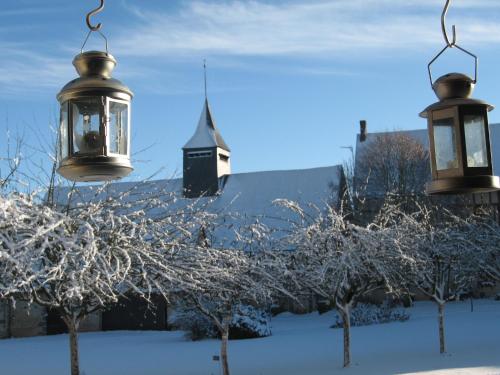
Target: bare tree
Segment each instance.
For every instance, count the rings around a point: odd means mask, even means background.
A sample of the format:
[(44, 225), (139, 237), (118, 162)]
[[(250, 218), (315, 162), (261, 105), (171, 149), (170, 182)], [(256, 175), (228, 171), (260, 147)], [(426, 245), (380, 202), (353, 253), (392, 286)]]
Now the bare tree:
[(3, 215), (0, 225), (1, 273), (3, 277), (2, 294), (58, 310), (69, 331), (72, 375), (79, 375), (78, 342), (77, 332), (80, 322), (88, 315), (116, 301), (121, 294), (131, 290), (146, 296), (155, 288), (155, 278), (149, 279), (150, 275), (164, 274), (163, 278), (172, 278), (168, 274), (171, 268), (163, 263), (161, 255), (152, 249), (147, 240), (150, 233), (147, 219), (139, 212), (120, 215), (98, 204), (88, 204), (72, 216), (35, 202), (31, 198), (17, 195), (2, 199)]
[(236, 249), (217, 249), (209, 247), (194, 247), (182, 251), (184, 259), (190, 263), (188, 267), (190, 277), (198, 282), (186, 284), (178, 291), (178, 298), (191, 305), (211, 320), (221, 335), (221, 347), (220, 351), (223, 375), (230, 375), (230, 370), (227, 351), (230, 325), (233, 317), (241, 305), (268, 306), (276, 293), (286, 293), (279, 282), (274, 277), (269, 262), (273, 262), (274, 257), (267, 257), (264, 253), (251, 255)]
[(4, 155), (0, 155), (0, 192), (7, 192), (16, 186), (18, 188), (21, 182), (20, 179), (20, 169), (23, 157), (22, 152), (24, 141), (23, 137), (18, 135), (13, 139), (10, 131), (7, 127), (5, 138), (6, 142)]
[(276, 203), (283, 205), (298, 214), (301, 219), (285, 242), (285, 246), (294, 248), (290, 270), (299, 284), (328, 300), (338, 311), (343, 321), (344, 343), (344, 368), (351, 364), (350, 341), (350, 310), (361, 297), (382, 288), (392, 292), (398, 292), (404, 283), (401, 277), (400, 264), (405, 261), (398, 244), (393, 240), (392, 230), (372, 225), (363, 227), (352, 223), (341, 213), (328, 206), (321, 212), (314, 216), (308, 216), (302, 208), (294, 202), (280, 200)]
[[(413, 260), (405, 271), (406, 279), (422, 293), (436, 303), (438, 308), (438, 324), (440, 353), (446, 353), (445, 330), (445, 304), (449, 301), (458, 299), (463, 295), (469, 293), (478, 275), (484, 270), (494, 270), (481, 261), (489, 251), (493, 257), (497, 246), (498, 236), (487, 224), (489, 220), (474, 216), (470, 216), (464, 219), (442, 208), (434, 206), (430, 208), (417, 205), (418, 211), (409, 214), (399, 211), (391, 220), (395, 219), (396, 227), (394, 232), (398, 242), (403, 246), (406, 255)], [(387, 212), (386, 219), (392, 216)]]
[(480, 272), (474, 275), (474, 280), (480, 282), (485, 281), (494, 284), (500, 282), (500, 224), (491, 215), (487, 215), (475, 216), (470, 225), (470, 229), (468, 235), (469, 242), (473, 244), (472, 248), (474, 249), (473, 258), (478, 264)]
[(402, 196), (424, 193), (424, 184), (430, 177), (429, 153), (423, 144), (407, 134), (395, 131), (373, 135), (367, 139), (358, 153), (356, 163), (356, 189), (365, 189), (367, 194), (382, 195), (390, 193)]

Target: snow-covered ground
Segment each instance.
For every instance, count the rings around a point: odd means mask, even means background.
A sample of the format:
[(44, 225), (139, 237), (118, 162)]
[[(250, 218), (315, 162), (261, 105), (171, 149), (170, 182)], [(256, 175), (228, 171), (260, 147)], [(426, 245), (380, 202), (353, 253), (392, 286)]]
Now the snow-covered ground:
[[(474, 312), (470, 312), (469, 302), (451, 303), (446, 307), (446, 327), (448, 354), (442, 356), (438, 352), (437, 310), (435, 305), (429, 302), (419, 302), (411, 311), (411, 320), (401, 323), (393, 323), (352, 328), (352, 352), (353, 364), (350, 369), (342, 369), (342, 330), (328, 328), (334, 319), (331, 313), (323, 315), (314, 314), (302, 315), (282, 314), (273, 319), (273, 336), (269, 338), (234, 341), (229, 342), (229, 360), (233, 375), (279, 375), (374, 374), (500, 374), (500, 303), (492, 300), (475, 301)], [(182, 332), (101, 332), (80, 335), (81, 368), (86, 375), (220, 375), (218, 364), (212, 360), (212, 356), (218, 354), (219, 340), (209, 340), (194, 342), (186, 341)], [(67, 375), (69, 371), (69, 346), (67, 335), (0, 340), (0, 375)]]

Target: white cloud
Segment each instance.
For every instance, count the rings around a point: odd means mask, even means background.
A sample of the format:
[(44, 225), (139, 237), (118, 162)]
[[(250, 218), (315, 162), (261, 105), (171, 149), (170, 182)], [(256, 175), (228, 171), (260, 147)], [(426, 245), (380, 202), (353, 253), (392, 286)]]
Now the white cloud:
[[(369, 48), (371, 53), (384, 53), (388, 50), (416, 50), (433, 45), (439, 48), (443, 42), (440, 30), (440, 16), (443, 4), (443, 0), (303, 0), (279, 3), (240, 0), (211, 2), (205, 1), (186, 2), (176, 13), (153, 12), (135, 7), (130, 7), (131, 12), (137, 19), (136, 24), (126, 28), (126, 35), (116, 37), (113, 44), (120, 55), (157, 56), (172, 58), (203, 54), (242, 56), (298, 56), (327, 57), (355, 53)], [(500, 2), (493, 0), (477, 0), (473, 2), (458, 2), (450, 8), (449, 21), (457, 23), (459, 43), (500, 43), (500, 28), (492, 14), (500, 9)]]
[(67, 82), (73, 74), (74, 69), (68, 62), (61, 58), (55, 57), (50, 57), (38, 52), (34, 51), (27, 46), (20, 44), (0, 44), (0, 55), (9, 57), (0, 64), (0, 85), (2, 88), (0, 95), (24, 94), (28, 91), (33, 92), (43, 92), (48, 88), (60, 87), (62, 83)]
[[(64, 54), (47, 54), (37, 50), (28, 45), (17, 43), (0, 43), (0, 55), (9, 57), (0, 61), (0, 96), (16, 96), (28, 94), (41, 94), (45, 95), (49, 92), (53, 93), (54, 99), (58, 91), (68, 82), (78, 76), (72, 63), (74, 53), (68, 49)], [(147, 77), (153, 70), (143, 66), (140, 67), (127, 65), (128, 66), (119, 66), (120, 72), (120, 78), (126, 79), (132, 77)]]
[[(106, 29), (113, 54), (121, 59), (126, 56), (135, 57), (118, 66), (117, 73), (123, 79), (159, 76), (165, 78), (164, 62), (178, 63), (187, 60), (201, 61), (201, 57), (220, 56), (216, 60), (219, 67), (247, 70), (279, 71), (284, 74), (321, 75), (351, 75), (347, 64), (331, 65), (330, 60), (343, 56), (349, 61), (363, 56), (391, 56), (393, 52), (424, 51), (430, 55), (444, 45), (440, 29), (440, 16), (444, 0), (284, 0), (280, 1), (260, 0), (195, 0), (182, 2), (180, 8), (154, 11), (152, 2), (125, 2), (130, 15), (126, 22), (108, 23)], [(0, 33), (4, 42), (0, 41), (0, 55), (9, 57), (0, 61), (0, 95), (5, 95), (56, 91), (76, 76), (71, 63), (73, 51), (80, 46), (73, 35), (69, 33), (70, 42), (61, 38), (45, 42), (52, 47), (48, 50), (39, 48), (32, 43), (6, 42), (8, 36), (15, 35), (14, 28), (26, 28), (32, 26), (13, 23), (0, 26)], [(500, 1), (496, 0), (454, 1), (449, 14), (449, 28), (456, 22), (460, 45), (472, 50), (480, 43), (500, 44), (500, 25), (496, 22), (500, 11)], [(45, 9), (35, 7), (22, 10), (35, 13)], [(247, 59), (247, 57), (270, 57), (266, 60)], [(18, 8), (10, 10), (11, 16), (18, 12)], [(187, 90), (183, 87), (172, 91)], [(163, 82), (156, 85), (162, 88)]]
[(51, 7), (44, 5), (45, 6), (33, 7), (17, 7), (13, 9), (2, 9), (2, 12), (0, 14), (0, 18), (13, 17), (20, 16), (25, 17), (28, 15), (37, 15), (52, 14), (56, 12), (61, 12), (61, 7)]

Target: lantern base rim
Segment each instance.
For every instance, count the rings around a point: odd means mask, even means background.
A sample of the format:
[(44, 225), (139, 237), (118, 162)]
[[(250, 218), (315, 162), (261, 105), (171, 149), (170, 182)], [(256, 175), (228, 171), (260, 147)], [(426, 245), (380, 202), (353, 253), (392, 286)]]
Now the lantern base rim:
[(69, 180), (77, 182), (100, 182), (116, 180), (125, 177), (131, 173), (133, 169), (128, 158), (124, 157), (112, 157), (101, 156), (97, 157), (76, 157), (64, 159), (60, 164), (57, 171), (60, 175)]
[(434, 180), (426, 184), (426, 194), (431, 195), (444, 195), (461, 194), (482, 193), (486, 193), (500, 190), (500, 178), (497, 176), (484, 175), (480, 176), (470, 176), (446, 178)]

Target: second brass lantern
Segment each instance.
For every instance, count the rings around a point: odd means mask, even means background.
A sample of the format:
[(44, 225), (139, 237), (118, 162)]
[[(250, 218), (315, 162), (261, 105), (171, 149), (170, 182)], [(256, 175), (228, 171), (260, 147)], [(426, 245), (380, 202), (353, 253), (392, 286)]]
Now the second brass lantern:
[(457, 73), (451, 73), (437, 79), (433, 87), (440, 101), (429, 106), (420, 115), (428, 120), (432, 177), (432, 181), (428, 183), (426, 189), (428, 194), (454, 194), (488, 192), (498, 190), (500, 186), (499, 177), (493, 175), (489, 134), (489, 128), (487, 112), (494, 108), (487, 103), (470, 97), (474, 87), (474, 81), (468, 76)]

